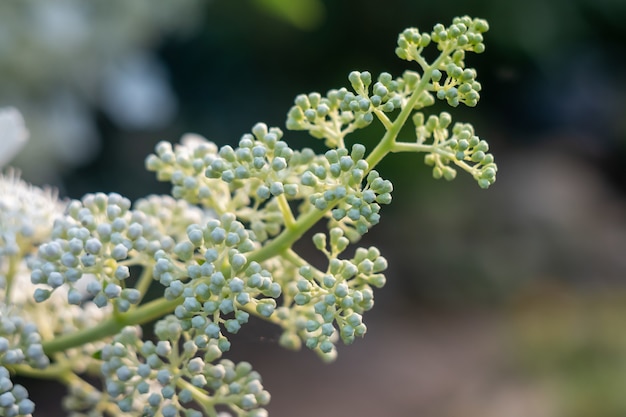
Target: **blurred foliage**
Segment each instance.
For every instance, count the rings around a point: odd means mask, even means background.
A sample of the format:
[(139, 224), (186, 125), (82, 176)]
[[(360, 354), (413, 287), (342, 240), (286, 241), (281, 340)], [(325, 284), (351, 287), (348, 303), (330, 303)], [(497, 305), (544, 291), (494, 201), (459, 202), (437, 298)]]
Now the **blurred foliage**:
[(183, 0), (154, 7), (153, 2), (142, 0), (132, 1), (115, 0), (105, 3), (86, 3), (74, 0), (48, 2), (26, 1), (0, 3), (0, 103), (17, 107), (24, 115), (32, 137), (16, 161), (26, 180), (60, 186), (60, 174), (72, 172), (75, 167), (85, 165), (98, 156), (102, 134), (96, 120), (98, 112), (104, 112), (119, 130), (148, 129), (171, 123), (176, 107), (176, 100), (168, 85), (166, 72), (155, 55), (157, 46), (164, 37), (184, 36), (194, 31), (204, 0)]
[(322, 22), (324, 18), (325, 10), (323, 3), (318, 0), (300, 0), (296, 1), (286, 0), (255, 0), (257, 6), (269, 13), (291, 24), (295, 27), (302, 30), (312, 30), (318, 27)]
[(622, 329), (626, 311), (626, 292), (602, 291), (589, 294), (577, 293), (553, 287), (542, 287), (538, 298), (536, 293), (531, 297), (520, 296), (511, 311), (512, 322), (508, 332), (511, 349), (520, 373), (534, 380), (547, 391), (553, 393), (560, 405), (561, 412), (557, 417), (618, 417), (626, 415), (626, 398), (623, 393), (626, 382), (626, 332)]

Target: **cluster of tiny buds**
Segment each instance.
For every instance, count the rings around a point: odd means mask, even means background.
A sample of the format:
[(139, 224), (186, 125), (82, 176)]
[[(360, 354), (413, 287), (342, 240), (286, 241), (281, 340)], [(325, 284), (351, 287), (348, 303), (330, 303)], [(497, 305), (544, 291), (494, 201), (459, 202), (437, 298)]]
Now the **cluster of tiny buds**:
[[(141, 342), (138, 328), (127, 327), (108, 345), (102, 350), (102, 371), (106, 378), (106, 390), (110, 397), (116, 401), (121, 411), (128, 412), (137, 408), (136, 395), (145, 399), (139, 404), (142, 415), (172, 417), (183, 415), (187, 417), (201, 417), (203, 413), (188, 407), (195, 401), (201, 404), (225, 404), (238, 411), (240, 416), (251, 417), (266, 417), (268, 412), (261, 407), (269, 403), (270, 395), (262, 387), (260, 375), (246, 362), (235, 364), (229, 360), (215, 361), (221, 357), (221, 351), (216, 345), (214, 340), (210, 341), (200, 333), (191, 331), (184, 333), (191, 339), (181, 338), (185, 331), (178, 320), (171, 315), (155, 324), (156, 343), (151, 341)], [(198, 343), (202, 339), (206, 342)]]
[(488, 143), (475, 135), (472, 125), (461, 123), (455, 123), (450, 138), (448, 129), (451, 123), (451, 117), (447, 112), (443, 112), (438, 116), (432, 115), (425, 121), (422, 113), (416, 113), (413, 118), (417, 130), (418, 143), (424, 143), (429, 137), (434, 137), (433, 146), (440, 150), (425, 155), (425, 163), (433, 167), (433, 175), (435, 179), (444, 178), (449, 181), (456, 177), (456, 170), (448, 164), (454, 162), (470, 172), (481, 188), (487, 188), (495, 182), (497, 170), (493, 155), (488, 153), (489, 147)]
[[(481, 84), (475, 80), (476, 76), (476, 72), (474, 69), (464, 68), (452, 62), (446, 65), (442, 69), (447, 75), (446, 81), (441, 85), (440, 81), (442, 77), (442, 72), (437, 69), (432, 71), (433, 88), (436, 93), (437, 98), (443, 100), (445, 99), (450, 106), (455, 107), (462, 103), (470, 107), (476, 106), (480, 97)], [(462, 55), (464, 51), (460, 51), (458, 55)]]
[[(296, 97), (295, 104), (288, 113), (287, 128), (294, 130), (308, 130), (313, 137), (324, 138), (328, 147), (333, 148), (341, 147), (342, 141), (344, 136), (355, 129), (367, 127), (374, 119), (372, 112), (376, 110), (387, 113), (401, 108), (407, 96), (411, 94), (419, 79), (419, 74), (408, 70), (401, 78), (393, 79), (391, 74), (384, 72), (379, 75), (377, 82), (372, 86), (372, 75), (366, 71), (362, 72), (352, 71), (348, 78), (355, 92), (353, 93), (344, 88), (330, 90), (324, 98), (318, 93), (303, 94)], [(424, 102), (422, 106), (432, 104), (432, 97), (427, 93), (419, 99)]]
[(374, 304), (372, 287), (381, 288), (385, 283), (385, 277), (382, 273), (387, 267), (387, 262), (374, 247), (356, 249), (353, 259), (339, 259), (338, 255), (346, 249), (350, 242), (341, 228), (331, 228), (328, 242), (326, 234), (320, 233), (313, 236), (314, 245), (330, 259), (328, 269), (324, 274), (308, 265), (299, 268), (300, 277), (296, 282), (293, 293), (294, 311), (304, 319), (300, 321), (300, 332), (308, 348), (317, 350), (324, 356), (334, 357), (335, 353), (334, 341), (337, 337), (336, 324), (339, 330), (339, 335), (344, 343), (350, 344), (358, 337), (363, 336), (367, 329), (362, 320), (363, 313), (371, 309)]
[(414, 28), (405, 29), (398, 37), (398, 46), (396, 49), (396, 55), (402, 59), (420, 62), (422, 49), (429, 45), (431, 41), (437, 43), (439, 50), (443, 51), (456, 49), (478, 53), (484, 52), (485, 48), (482, 33), (488, 31), (489, 27), (486, 21), (481, 19), (473, 19), (467, 16), (454, 18), (452, 25), (447, 28), (441, 24), (435, 25), (431, 33), (420, 33), (418, 29)]
[(177, 199), (182, 199), (192, 204), (201, 204), (206, 207), (220, 207), (214, 204), (228, 194), (227, 187), (212, 183), (207, 183), (204, 173), (207, 164), (206, 160), (214, 157), (217, 152), (217, 145), (199, 136), (185, 135), (181, 140), (181, 144), (173, 148), (171, 143), (164, 141), (158, 143), (155, 149), (156, 154), (151, 154), (146, 158), (145, 165), (148, 171), (156, 172), (158, 180), (172, 182), (172, 196)]
[(487, 32), (489, 28), (487, 21), (482, 19), (473, 19), (468, 16), (454, 18), (452, 23), (447, 29), (441, 24), (436, 24), (433, 28), (431, 36), (433, 41), (439, 43), (442, 50), (448, 45), (452, 44), (459, 48), (477, 53), (483, 53), (485, 48), (483, 41), (482, 33)]
[(0, 415), (7, 417), (15, 417), (20, 416), (31, 417), (35, 407), (33, 402), (28, 397), (28, 391), (21, 385), (15, 384), (11, 381), (9, 371), (4, 367), (0, 365)]
[[(87, 195), (80, 201), (76, 200), (70, 203), (65, 217), (57, 220), (53, 228), (51, 241), (40, 246), (37, 258), (31, 260), (31, 281), (35, 284), (44, 284), (49, 288), (37, 288), (34, 295), (36, 301), (40, 302), (48, 298), (52, 291), (65, 284), (69, 284), (68, 303), (75, 305), (81, 304), (86, 297), (92, 297), (95, 304), (101, 308), (113, 300), (119, 311), (126, 311), (134, 304), (140, 302), (140, 292), (133, 288), (125, 288), (124, 281), (130, 277), (130, 266), (133, 255), (140, 253), (148, 258), (142, 260), (146, 262), (159, 251), (171, 251), (175, 245), (175, 240), (166, 232), (167, 224), (163, 218), (169, 218), (180, 223), (177, 227), (186, 227), (188, 223), (196, 218), (192, 208), (186, 222), (170, 213), (167, 208), (183, 208), (171, 203), (171, 198), (160, 199), (163, 204), (161, 213), (154, 217), (138, 209), (130, 210), (131, 204), (129, 200), (114, 193), (108, 195), (101, 193)], [(89, 281), (83, 291), (76, 287), (77, 282), (86, 274), (96, 278)], [(138, 207), (151, 210), (155, 201), (140, 201)]]
[[(438, 43), (439, 50), (450, 53), (438, 65), (430, 70), (431, 87), (439, 99), (446, 100), (449, 105), (455, 107), (462, 103), (471, 107), (476, 105), (480, 97), (481, 84), (476, 81), (476, 70), (465, 68), (464, 63), (465, 51), (480, 53), (484, 51), (483, 37), (482, 33), (488, 30), (487, 21), (465, 17), (455, 18), (452, 25), (447, 28), (440, 24), (435, 25), (431, 34), (421, 33), (415, 28), (407, 29), (399, 35), (396, 53), (402, 59), (418, 61), (425, 68), (425, 62), (421, 54), (422, 50), (432, 41)], [(445, 82), (441, 82), (444, 72), (446, 75)]]
[(285, 193), (293, 198), (298, 192), (296, 184), (283, 184), (286, 170), (291, 159), (294, 155), (294, 151), (284, 141), (280, 140), (283, 132), (277, 128), (268, 128), (263, 124), (256, 124), (252, 130), (253, 135), (247, 134), (242, 137), (236, 150), (229, 145), (223, 146), (215, 157), (208, 161), (205, 173), (208, 178), (221, 178), (224, 182), (229, 183), (238, 180), (244, 180), (252, 177), (260, 181), (262, 185), (256, 189), (256, 197), (264, 200), (272, 196), (277, 196)]
[(49, 364), (49, 359), (45, 354), (41, 342), (41, 337), (35, 324), (26, 321), (19, 315), (13, 314), (9, 311), (2, 311), (0, 314), (0, 364), (9, 366), (23, 363), (27, 363), (31, 366), (38, 369), (45, 369)]
[[(173, 185), (172, 192), (175, 197), (182, 198), (194, 204), (200, 204), (220, 215), (226, 213), (233, 213), (240, 219), (247, 222), (255, 233), (257, 241), (262, 242), (281, 231), (284, 223), (284, 214), (280, 211), (276, 202), (276, 196), (289, 200), (305, 198), (299, 184), (301, 175), (316, 156), (312, 149), (293, 150), (282, 139), (282, 130), (259, 123), (252, 128), (252, 133), (244, 134), (235, 148), (227, 144), (218, 150), (212, 143), (197, 138), (194, 142), (173, 149), (171, 144), (163, 142), (156, 146), (156, 155), (150, 155), (147, 160), (148, 169), (157, 172), (158, 179), (170, 181)], [(256, 209), (263, 204), (263, 210)]]
[[(192, 225), (187, 228), (187, 240), (179, 242), (173, 250), (174, 259), (170, 257), (164, 252), (157, 253), (153, 276), (166, 286), (165, 298), (173, 300), (180, 297), (182, 301), (174, 310), (175, 315), (186, 329), (192, 328), (217, 341), (221, 351), (229, 350), (230, 344), (222, 332), (222, 327), (231, 334), (237, 333), (243, 324), (248, 323), (249, 313), (240, 308), (245, 307), (264, 317), (270, 317), (276, 306), (276, 300), (281, 294), (282, 290), (280, 285), (272, 280), (272, 275), (257, 262), (249, 262), (245, 254), (255, 248), (249, 232), (232, 214), (225, 214), (219, 219), (212, 219), (204, 226)], [(177, 259), (186, 262), (183, 267), (177, 266)], [(196, 254), (201, 257), (196, 259)]]
[(21, 317), (4, 309), (0, 313), (0, 416), (30, 416), (34, 409), (34, 403), (29, 399), (27, 390), (22, 385), (14, 385), (11, 380), (9, 370), (13, 365), (27, 364), (36, 369), (45, 369), (49, 364), (49, 358), (45, 355), (41, 342), (41, 337), (35, 325), (26, 321)]
[[(324, 210), (331, 206), (336, 206), (331, 211), (332, 217), (335, 221), (352, 225), (359, 235), (366, 233), (369, 228), (379, 222), (380, 204), (389, 204), (391, 200), (392, 183), (387, 180), (383, 180), (375, 170), (368, 171), (369, 166), (363, 158), (366, 148), (360, 144), (354, 144), (350, 153), (346, 148), (332, 149), (325, 153), (324, 158), (313, 164), (302, 176), (301, 181), (303, 185), (313, 188), (314, 192), (309, 197), (310, 203), (319, 210)], [(366, 183), (363, 188), (364, 179)]]

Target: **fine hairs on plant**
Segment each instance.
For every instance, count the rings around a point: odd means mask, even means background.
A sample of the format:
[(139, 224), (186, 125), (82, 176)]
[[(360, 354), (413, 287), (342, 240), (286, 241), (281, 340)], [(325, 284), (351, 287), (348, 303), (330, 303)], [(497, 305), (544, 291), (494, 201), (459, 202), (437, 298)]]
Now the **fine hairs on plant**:
[[(387, 262), (377, 247), (356, 247), (361, 236), (380, 221), (381, 206), (391, 202), (392, 184), (374, 169), (391, 152), (422, 152), (434, 178), (454, 179), (459, 169), (468, 172), (483, 189), (495, 182), (497, 167), (485, 141), (478, 138), (470, 124), (452, 122), (449, 112), (427, 115), (423, 110), (442, 99), (452, 106), (476, 106), (481, 88), (474, 69), (464, 67), (466, 52), (484, 52), (483, 33), (489, 29), (485, 20), (457, 17), (448, 28), (438, 23), (430, 33), (408, 28), (399, 35), (395, 54), (415, 65), (400, 76), (355, 71), (348, 75), (350, 87), (297, 96), (287, 116), (286, 129), (308, 131), (312, 137), (323, 140), (328, 150), (320, 155), (308, 148), (294, 149), (283, 139), (283, 130), (258, 123), (233, 146), (220, 147), (197, 135), (185, 135), (177, 145), (161, 142), (145, 164), (160, 180), (172, 183), (171, 195), (147, 197), (132, 203), (118, 194), (93, 193), (65, 204), (52, 192), (27, 185), (10, 169), (0, 179), (0, 416), (30, 416), (35, 409), (26, 388), (12, 382), (15, 375), (60, 381), (68, 387), (62, 404), (69, 416), (213, 416), (266, 417), (270, 395), (263, 387), (260, 376), (248, 362), (235, 363), (223, 356), (231, 346), (229, 336), (243, 329), (252, 315), (281, 327), (280, 345), (293, 350), (306, 346), (328, 362), (337, 357), (336, 343), (349, 344), (367, 332), (363, 314), (374, 306), (374, 289), (384, 286)], [(326, 231), (312, 235), (313, 245), (328, 259), (323, 268), (315, 267), (294, 250), (294, 244), (319, 222), (326, 226)], [(5, 144), (26, 134), (20, 115), (12, 108), (0, 114)], [(351, 141), (350, 133), (379, 122), (386, 131), (372, 150)], [(438, 48), (439, 55), (429, 63), (421, 52), (428, 47)], [(143, 338), (141, 326), (154, 323), (154, 338)], [(144, 301), (148, 289), (161, 291), (159, 297)]]

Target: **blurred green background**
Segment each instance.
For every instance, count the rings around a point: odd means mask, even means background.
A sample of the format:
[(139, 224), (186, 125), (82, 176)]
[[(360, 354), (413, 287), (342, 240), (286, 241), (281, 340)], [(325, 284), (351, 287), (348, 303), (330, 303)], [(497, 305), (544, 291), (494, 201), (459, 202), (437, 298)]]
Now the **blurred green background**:
[[(197, 132), (219, 144), (234, 143), (259, 120), (280, 128), (296, 94), (346, 86), (350, 70), (399, 73), (412, 66), (393, 55), (397, 33), (411, 25), (427, 31), (437, 22), (448, 24), (454, 16), (467, 14), (489, 20), (485, 54), (467, 56), (466, 65), (477, 68), (483, 91), (479, 107), (451, 109), (454, 120), (474, 123), (477, 133), (490, 143), (500, 168), (496, 184), (486, 192), (462, 175), (451, 183), (433, 180), (418, 155), (395, 155), (379, 168), (395, 184), (394, 204), (384, 208), (382, 223), (365, 236), (363, 245), (377, 245), (389, 260), (388, 287), (376, 292), (377, 307), (365, 317), (370, 330), (364, 340), (341, 350), (337, 363), (326, 367), (309, 352), (287, 353), (276, 344), (276, 330), (263, 325), (247, 329), (233, 348), (232, 358), (251, 360), (273, 395), (270, 416), (347, 416), (616, 417), (626, 415), (626, 194), (626, 3), (622, 0), (532, 0), (509, 2), (494, 0), (388, 1), (348, 0), (186, 0), (177, 2), (113, 1), (88, 4), (72, 0), (44, 3), (32, 0), (0, 3), (0, 105), (14, 105), (23, 111), (32, 139), (14, 162), (27, 181), (58, 186), (63, 196), (77, 198), (92, 191), (116, 191), (132, 199), (169, 190), (143, 169), (143, 160), (159, 140), (176, 141), (184, 132)], [(292, 146), (320, 146), (302, 133), (287, 133)], [(373, 127), (357, 138), (372, 147), (381, 131)], [(56, 415), (54, 409), (40, 406), (37, 415)]]

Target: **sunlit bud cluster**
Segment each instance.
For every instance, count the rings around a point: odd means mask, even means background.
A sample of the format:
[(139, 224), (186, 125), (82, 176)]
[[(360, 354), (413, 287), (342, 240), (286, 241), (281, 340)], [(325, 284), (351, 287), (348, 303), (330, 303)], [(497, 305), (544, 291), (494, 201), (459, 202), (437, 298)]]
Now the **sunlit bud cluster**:
[(200, 417), (204, 415), (193, 404), (197, 404), (208, 412), (215, 413), (215, 406), (226, 405), (243, 417), (265, 417), (268, 413), (261, 407), (269, 403), (270, 395), (262, 386), (260, 375), (246, 362), (236, 364), (229, 360), (219, 360), (223, 351), (218, 345), (217, 341), (194, 329), (184, 329), (177, 318), (169, 316), (155, 324), (156, 341), (142, 342), (137, 328), (127, 327), (108, 345), (102, 350), (102, 371), (106, 379), (106, 391), (122, 412), (140, 411), (145, 416), (174, 416)]
[(330, 90), (325, 98), (315, 92), (307, 95), (303, 94), (296, 97), (295, 104), (288, 113), (286, 127), (291, 130), (307, 130), (314, 138), (323, 139), (329, 148), (339, 148), (344, 147), (344, 137), (354, 130), (368, 126), (374, 119), (370, 109), (370, 101), (365, 97), (356, 97), (345, 88), (337, 90)]
[(452, 163), (471, 173), (481, 188), (488, 188), (496, 179), (497, 168), (492, 154), (488, 153), (489, 147), (488, 143), (474, 134), (474, 128), (469, 124), (455, 123), (452, 129), (452, 135), (450, 136), (449, 127), (452, 119), (448, 113), (443, 112), (438, 116), (431, 115), (425, 122), (422, 113), (416, 113), (413, 119), (416, 126), (416, 133), (419, 143), (425, 143), (430, 140), (437, 151), (425, 154), (425, 163), (433, 168), (433, 177), (437, 179), (442, 178), (449, 180), (456, 178), (456, 169), (450, 165)]
[(356, 143), (350, 152), (345, 148), (333, 149), (326, 152), (323, 158), (311, 164), (309, 168), (302, 176), (301, 181), (303, 186), (312, 188), (313, 192), (309, 197), (309, 201), (317, 210), (326, 210), (332, 207), (331, 214), (334, 223), (355, 230), (358, 236), (367, 232), (370, 227), (378, 223), (380, 218), (380, 204), (390, 204), (391, 198), (392, 185), (388, 180), (383, 180), (375, 170), (369, 170), (368, 164), (363, 158), (365, 151), (365, 146)]
[[(271, 316), (276, 306), (276, 300), (281, 294), (282, 290), (280, 285), (272, 280), (272, 275), (257, 262), (249, 262), (245, 254), (256, 248), (247, 229), (231, 215), (223, 215), (220, 220), (212, 219), (203, 227), (196, 225), (189, 226), (187, 233), (188, 239), (177, 244), (173, 251), (173, 257), (166, 256), (165, 252), (157, 252), (156, 257), (157, 261), (154, 268), (154, 277), (166, 286), (165, 295), (167, 299), (181, 298), (182, 302), (173, 312), (186, 329), (193, 328), (209, 337), (218, 341), (221, 349), (228, 350), (230, 344), (222, 332), (235, 333), (248, 321), (250, 312), (267, 318)], [(179, 261), (185, 261), (184, 266), (179, 265)]]
[(26, 364), (37, 369), (45, 369), (49, 364), (49, 359), (45, 354), (41, 343), (42, 339), (35, 324), (26, 321), (16, 312), (5, 306), (0, 307), (0, 416), (30, 416), (34, 409), (34, 404), (28, 397), (28, 391), (22, 386), (13, 384), (10, 378), (10, 374), (7, 368), (22, 364)]
[(336, 356), (335, 341), (339, 338), (346, 344), (352, 343), (356, 338), (364, 335), (367, 329), (362, 320), (363, 313), (371, 309), (374, 305), (373, 288), (381, 288), (386, 280), (382, 273), (387, 267), (387, 262), (374, 247), (356, 249), (353, 259), (342, 259), (338, 257), (351, 243), (341, 228), (332, 228), (328, 234), (318, 233), (313, 236), (313, 244), (328, 257), (328, 267), (326, 271), (320, 271), (308, 264), (299, 268), (299, 278), (288, 288), (286, 296), (294, 301), (290, 312), (279, 309), (276, 313), (278, 317), (292, 315), (284, 318), (292, 325), (285, 326), (288, 333), (283, 338), (299, 335), (307, 347), (316, 351), (325, 359), (331, 360)]
[(421, 54), (423, 50), (431, 41), (436, 42), (439, 50), (449, 53), (430, 72), (432, 88), (438, 99), (446, 100), (449, 105), (455, 107), (462, 103), (471, 107), (476, 105), (480, 97), (481, 84), (476, 81), (476, 71), (465, 67), (464, 60), (466, 51), (480, 53), (484, 51), (483, 38), (482, 34), (488, 30), (488, 23), (481, 19), (472, 19), (466, 16), (461, 18), (455, 18), (452, 25), (447, 28), (440, 24), (435, 25), (431, 34), (421, 33), (415, 28), (407, 29), (399, 35), (396, 53), (400, 58), (417, 62), (425, 68), (426, 64)]
[(16, 365), (22, 363), (27, 363), (34, 368), (43, 369), (49, 365), (49, 358), (45, 355), (41, 342), (41, 337), (35, 324), (26, 321), (16, 312), (12, 312), (8, 307), (3, 307), (0, 311), (0, 365)]
[(10, 378), (10, 372), (4, 367), (0, 365), (0, 415), (8, 417), (16, 417), (18, 416), (31, 417), (35, 407), (33, 402), (28, 397), (28, 392), (24, 386), (17, 384), (13, 384)]
[[(35, 301), (42, 301), (48, 298), (54, 290), (66, 284), (70, 287), (67, 295), (68, 303), (78, 305), (84, 301), (85, 294), (75, 287), (85, 273), (97, 278), (89, 281), (84, 290), (97, 306), (103, 307), (112, 301), (120, 311), (127, 311), (131, 305), (138, 303), (141, 297), (139, 291), (133, 288), (126, 288), (125, 282), (130, 276), (130, 266), (134, 264), (148, 265), (158, 250), (170, 252), (175, 246), (176, 227), (184, 227), (197, 218), (199, 213), (194, 208), (176, 203), (169, 197), (163, 197), (157, 209), (157, 197), (138, 203), (139, 209), (131, 210), (129, 200), (117, 194), (87, 194), (81, 201), (75, 200), (69, 204), (66, 216), (55, 221), (51, 241), (40, 246), (37, 258), (31, 261), (31, 282), (45, 285), (35, 291)], [(176, 212), (189, 212), (185, 216), (175, 217)]]
[[(303, 94), (296, 97), (295, 104), (288, 113), (286, 125), (289, 130), (307, 130), (314, 138), (323, 139), (329, 148), (345, 148), (344, 137), (357, 129), (367, 127), (374, 119), (374, 111), (389, 113), (402, 108), (407, 98), (413, 91), (420, 78), (417, 73), (408, 71), (401, 77), (395, 79), (388, 73), (382, 72), (373, 86), (371, 73), (365, 72), (352, 71), (348, 78), (355, 92), (343, 88), (330, 90), (324, 98), (318, 93)], [(425, 90), (420, 96), (419, 105), (422, 107), (433, 103), (432, 95)]]
[(435, 25), (431, 33), (420, 33), (418, 29), (414, 28), (405, 29), (398, 37), (398, 46), (395, 53), (402, 59), (419, 62), (423, 60), (421, 54), (424, 48), (428, 46), (431, 42), (435, 42), (440, 51), (450, 51), (456, 49), (464, 51), (471, 51), (477, 53), (483, 52), (485, 48), (482, 33), (486, 32), (489, 28), (487, 22), (481, 19), (473, 19), (467, 16), (453, 19), (453, 24), (446, 28), (442, 23)]
[(246, 222), (255, 234), (255, 241), (262, 242), (282, 231), (285, 220), (285, 213), (280, 210), (277, 199), (291, 200), (305, 198), (299, 186), (300, 177), (316, 155), (311, 149), (293, 150), (282, 139), (282, 131), (276, 127), (268, 128), (264, 123), (258, 123), (253, 127), (252, 132), (242, 136), (237, 147), (226, 145), (218, 149), (213, 143), (195, 136), (174, 147), (169, 142), (162, 142), (157, 145), (155, 154), (149, 156), (146, 163), (147, 169), (157, 172), (158, 179), (171, 182), (173, 195), (194, 204), (199, 204), (219, 215), (233, 212), (239, 220)]

